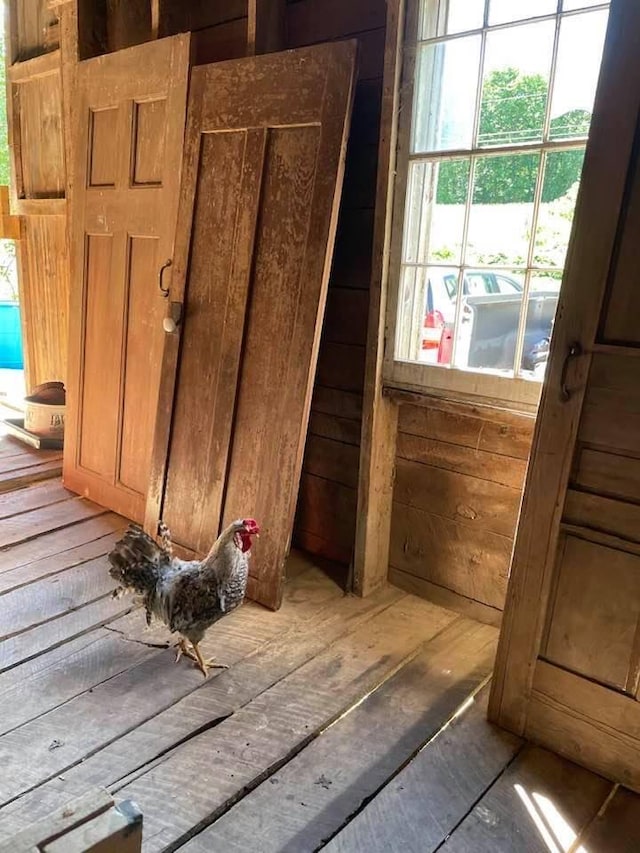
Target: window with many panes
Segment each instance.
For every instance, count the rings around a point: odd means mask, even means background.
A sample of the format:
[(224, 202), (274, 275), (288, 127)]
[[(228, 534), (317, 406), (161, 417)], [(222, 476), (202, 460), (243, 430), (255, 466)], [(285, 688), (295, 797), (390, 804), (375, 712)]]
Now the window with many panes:
[(384, 370), (389, 385), (448, 391), (525, 406), (535, 405), (544, 375), (601, 61), (609, 4), (592, 0), (407, 0), (407, 20), (399, 119), (398, 181), (392, 239), (389, 318)]

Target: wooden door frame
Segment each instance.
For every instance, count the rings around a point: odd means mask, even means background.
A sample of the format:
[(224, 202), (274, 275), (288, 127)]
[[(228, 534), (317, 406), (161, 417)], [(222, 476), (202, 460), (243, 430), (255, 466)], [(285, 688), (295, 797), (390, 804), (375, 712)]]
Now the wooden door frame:
[(398, 404), (388, 396), (384, 396), (382, 374), (385, 343), (386, 310), (389, 287), (389, 261), (397, 147), (405, 4), (404, 0), (387, 0), (384, 67), (380, 126), (371, 277), (370, 281), (368, 322), (358, 483), (353, 582), (354, 592), (361, 596), (369, 595), (388, 581), (392, 504), (398, 417)]
[[(609, 24), (598, 91), (552, 341), (512, 559), (508, 590), (489, 705), (489, 719), (518, 734), (525, 734), (528, 709), (550, 591), (564, 501), (592, 355), (608, 348), (597, 343), (598, 326), (621, 214), (624, 208), (629, 164), (638, 141), (638, 123), (640, 115), (640, 60), (630, 64), (629, 57), (640, 56), (640, 5), (623, 0), (612, 0)], [(561, 396), (562, 375), (569, 349), (577, 341), (584, 352), (570, 363), (567, 380), (572, 394), (567, 402)]]

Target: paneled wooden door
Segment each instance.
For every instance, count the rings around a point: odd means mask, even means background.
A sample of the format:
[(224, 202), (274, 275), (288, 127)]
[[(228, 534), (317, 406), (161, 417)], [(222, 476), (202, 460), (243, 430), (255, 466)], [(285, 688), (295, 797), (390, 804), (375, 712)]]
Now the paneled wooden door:
[[(132, 519), (143, 521), (162, 357), (163, 321), (168, 306), (158, 285), (161, 266), (173, 256), (182, 161), (189, 67), (190, 37), (176, 36), (81, 62), (78, 69), (76, 124), (74, 136), (74, 205), (72, 229), (72, 270), (68, 414), (64, 459), (64, 482), (69, 488)], [(171, 283), (169, 267), (163, 285)]]
[(490, 709), (491, 719), (640, 792), (640, 329), (640, 4), (614, 0), (590, 139), (549, 364), (516, 539)]
[(198, 67), (192, 71), (173, 299), (185, 302), (181, 352), (178, 334), (167, 335), (146, 527), (154, 533), (160, 516), (170, 526), (174, 542), (196, 553), (206, 552), (224, 524), (238, 517), (256, 516), (263, 530), (252, 554), (249, 596), (271, 607), (279, 607), (286, 556), (292, 529), (335, 232), (355, 73), (356, 42), (342, 42)]

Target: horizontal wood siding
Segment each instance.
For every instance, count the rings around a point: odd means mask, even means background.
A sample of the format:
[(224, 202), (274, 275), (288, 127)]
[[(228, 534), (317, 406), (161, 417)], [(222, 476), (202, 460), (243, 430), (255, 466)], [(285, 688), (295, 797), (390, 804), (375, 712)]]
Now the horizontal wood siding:
[(503, 609), (511, 551), (533, 431), (533, 418), (479, 409), (471, 406), (445, 404), (441, 406), (403, 404), (400, 409), (390, 555), (390, 579), (397, 584), (427, 597), (440, 590), (460, 596), (460, 605), (475, 603), (489, 607), (494, 615)]
[(372, 245), (386, 9), (384, 0), (296, 0), (288, 3), (286, 21), (287, 47), (292, 48), (344, 38), (357, 38), (359, 42), (359, 69), (332, 272), (318, 365), (294, 534), (294, 543), (310, 552), (349, 565), (353, 554), (368, 303)]

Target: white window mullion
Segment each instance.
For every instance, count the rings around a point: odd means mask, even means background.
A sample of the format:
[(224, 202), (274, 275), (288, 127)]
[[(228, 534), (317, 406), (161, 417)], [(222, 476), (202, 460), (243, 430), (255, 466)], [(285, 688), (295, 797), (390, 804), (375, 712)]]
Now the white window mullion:
[[(402, 130), (409, 116), (401, 110), (399, 194), (403, 196), (406, 177), (405, 221), (393, 239), (391, 272), (397, 283), (398, 300), (391, 299), (388, 327), (397, 343), (393, 354), (385, 355), (385, 381), (392, 385), (459, 391), (467, 386), (470, 398), (505, 396), (505, 403), (532, 404), (541, 386), (534, 375), (520, 370), (525, 353), (529, 297), (538, 280), (561, 272), (565, 230), (561, 220), (566, 202), (543, 202), (543, 197), (556, 197), (578, 174), (574, 152), (585, 147), (587, 135), (552, 140), (552, 115), (589, 107), (582, 85), (574, 93), (567, 75), (565, 50), (582, 48), (569, 33), (565, 39), (562, 23), (569, 18), (609, 9), (609, 2), (565, 11), (563, 0), (554, 1), (554, 12), (489, 25), (490, 0), (468, 7), (457, 5), (451, 20), (451, 0), (406, 0), (410, 25), (406, 42), (407, 96), (411, 102), (411, 129)], [(500, 274), (499, 291), (509, 292), (509, 279), (517, 279), (520, 311), (503, 315), (511, 321), (508, 330), (489, 314), (489, 333), (476, 329), (484, 346), (515, 337), (514, 361), (505, 364), (504, 352), (475, 362), (495, 366), (469, 368), (463, 350), (469, 343), (461, 335), (465, 295), (465, 272)], [(519, 69), (513, 92), (520, 98), (511, 122), (510, 91), (497, 89), (491, 115), (496, 115), (495, 129), (507, 134), (496, 147), (478, 144), (488, 70)], [(434, 362), (433, 351), (422, 349), (429, 282), (434, 291), (434, 309), (442, 312), (453, 336), (448, 366)], [(457, 271), (458, 281), (455, 299), (444, 302), (445, 276)], [(527, 77), (549, 74), (544, 117), (540, 113), (541, 87)], [(494, 196), (482, 178), (480, 207), (475, 209), (476, 185), (485, 174), (497, 184)], [(505, 139), (525, 138), (519, 128), (536, 128), (533, 142), (503, 144)], [(494, 277), (473, 279), (482, 294), (493, 292)], [(479, 311), (490, 311), (489, 300), (479, 300)], [(542, 252), (542, 265), (535, 265), (538, 246)], [(501, 31), (505, 34), (494, 42), (488, 35)], [(499, 157), (512, 157), (514, 161), (500, 165)], [(463, 174), (467, 175), (466, 194), (462, 194)], [(459, 39), (469, 39), (470, 52)], [(556, 191), (546, 195), (545, 184)]]

